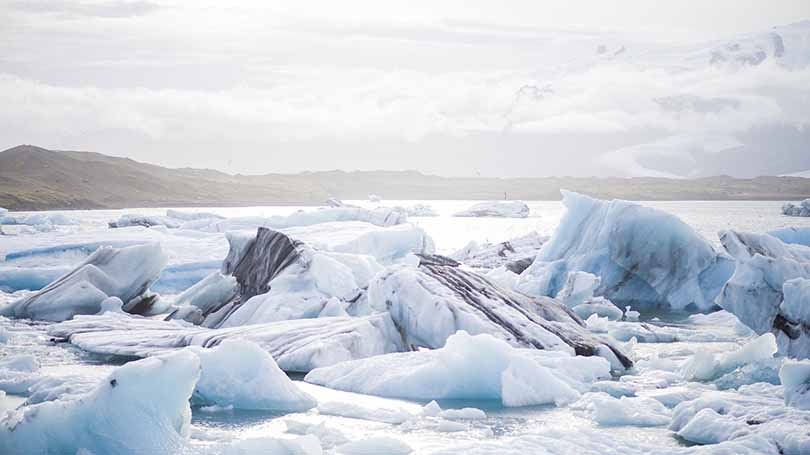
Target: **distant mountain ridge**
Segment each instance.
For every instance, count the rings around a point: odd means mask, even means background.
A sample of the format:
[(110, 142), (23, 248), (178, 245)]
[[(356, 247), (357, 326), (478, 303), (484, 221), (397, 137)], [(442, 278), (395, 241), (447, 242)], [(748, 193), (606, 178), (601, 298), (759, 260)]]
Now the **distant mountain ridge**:
[(172, 169), (92, 152), (54, 151), (30, 145), (22, 145), (0, 152), (0, 206), (12, 210), (89, 209), (140, 207), (300, 205), (322, 204), (326, 198), (363, 199), (372, 193), (387, 199), (462, 199), (481, 200), (496, 199), (557, 200), (563, 188), (599, 197), (638, 200), (794, 200), (810, 197), (810, 179), (797, 177), (759, 177), (751, 179), (738, 179), (722, 176), (689, 180), (657, 178), (491, 178), (473, 177), (455, 178), (427, 175), (414, 171), (333, 171), (292, 174), (232, 175), (213, 170), (188, 168)]

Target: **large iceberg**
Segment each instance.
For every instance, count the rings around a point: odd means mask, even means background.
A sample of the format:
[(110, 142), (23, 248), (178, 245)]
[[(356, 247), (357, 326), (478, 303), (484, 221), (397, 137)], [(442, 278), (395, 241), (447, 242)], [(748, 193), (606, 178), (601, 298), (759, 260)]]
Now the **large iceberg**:
[(475, 204), (466, 210), (455, 213), (453, 216), (460, 217), (494, 217), (517, 218), (524, 218), (528, 217), (530, 210), (528, 206), (524, 203), (519, 201), (490, 201)]
[(567, 211), (552, 237), (543, 247), (532, 265), (523, 272), (517, 282), (517, 289), (532, 295), (556, 295), (564, 286), (569, 272), (578, 271), (589, 272), (601, 278), (597, 293), (620, 305), (647, 306), (661, 306), (676, 309), (706, 310), (712, 308), (716, 297), (734, 270), (733, 261), (725, 255), (717, 252), (711, 244), (678, 218), (664, 212), (622, 200), (602, 201), (572, 192), (563, 191), (563, 200)]
[(254, 342), (271, 355), (283, 371), (307, 372), (314, 368), (331, 365), (339, 362), (405, 350), (400, 334), (387, 313), (375, 314), (363, 317), (326, 317), (314, 319), (302, 319), (217, 329), (209, 329), (175, 321), (163, 321), (117, 313), (106, 313), (101, 315), (81, 316), (50, 327), (48, 333), (56, 339), (65, 340), (88, 352), (132, 357), (146, 357), (190, 346), (213, 347), (228, 339), (242, 339)]
[(733, 276), (726, 284), (718, 300), (718, 304), (739, 318), (741, 322), (760, 334), (772, 332), (776, 337), (780, 352), (785, 355), (804, 358), (810, 357), (810, 314), (807, 310), (807, 303), (810, 298), (810, 247), (796, 244), (787, 244), (768, 234), (754, 234), (725, 231), (720, 234), (721, 242), (729, 253), (737, 259), (737, 266)]
[(460, 331), (448, 338), (443, 348), (385, 355), (347, 362), (313, 370), (304, 379), (309, 382), (343, 390), (382, 396), (429, 400), (436, 399), (498, 399), (506, 406), (523, 406), (545, 404), (566, 404), (576, 400), (582, 392), (589, 390), (593, 381), (610, 377), (610, 363), (600, 357), (575, 357), (565, 353), (514, 348), (505, 342), (488, 334), (472, 335)]
[(175, 453), (182, 449), (190, 428), (191, 413), (189, 400), (200, 373), (199, 357), (190, 352), (180, 352), (169, 356), (151, 358), (129, 363), (118, 368), (93, 390), (83, 395), (21, 407), (0, 417), (0, 453)]
[(782, 206), (782, 213), (787, 216), (806, 217), (810, 217), (810, 199), (806, 199), (795, 204), (790, 202), (786, 203)]
[(67, 320), (78, 314), (95, 314), (101, 309), (101, 303), (109, 297), (118, 297), (125, 305), (125, 309), (132, 312), (148, 307), (154, 296), (147, 293), (150, 284), (157, 279), (167, 260), (158, 242), (122, 248), (101, 247), (76, 268), (34, 294), (0, 308), (0, 314), (20, 318), (28, 318), (37, 320), (60, 321)]
[(483, 276), (460, 268), (458, 263), (449, 258), (422, 255), (418, 267), (404, 265), (389, 268), (379, 274), (369, 285), (368, 300), (371, 307), (379, 311), (389, 311), (407, 346), (437, 348), (444, 346), (448, 337), (462, 329), (473, 334), (487, 333), (518, 347), (559, 350), (580, 355), (600, 355), (610, 359), (615, 368), (629, 367), (632, 363), (620, 348), (590, 333), (579, 318), (559, 302), (547, 297), (533, 297), (501, 287)]

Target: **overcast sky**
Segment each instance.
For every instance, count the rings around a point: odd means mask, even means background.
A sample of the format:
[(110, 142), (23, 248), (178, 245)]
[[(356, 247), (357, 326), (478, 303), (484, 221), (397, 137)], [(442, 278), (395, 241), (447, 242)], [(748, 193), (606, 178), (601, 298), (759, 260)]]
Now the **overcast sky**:
[(742, 176), (810, 170), (810, 21), (809, 0), (652, 2), (647, 0), (603, 1), (253, 1), (0, 1), (0, 149), (24, 143), (50, 148), (94, 151), (174, 167), (209, 167), (231, 172), (254, 173), (337, 169), (413, 169), (444, 175), (539, 176), (552, 175), (636, 175), (693, 176), (723, 173)]

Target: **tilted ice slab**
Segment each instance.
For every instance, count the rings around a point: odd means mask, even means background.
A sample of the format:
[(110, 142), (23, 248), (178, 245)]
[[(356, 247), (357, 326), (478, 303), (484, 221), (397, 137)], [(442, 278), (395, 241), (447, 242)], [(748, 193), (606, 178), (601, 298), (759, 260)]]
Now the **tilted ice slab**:
[(254, 229), (261, 226), (279, 229), (307, 226), (329, 222), (361, 221), (384, 227), (406, 223), (407, 215), (403, 212), (395, 209), (383, 207), (371, 210), (359, 207), (340, 206), (336, 207), (320, 208), (315, 210), (301, 211), (285, 216), (277, 215), (269, 217), (237, 217), (220, 220), (213, 220), (207, 219), (187, 222), (183, 224), (183, 228), (211, 232), (223, 232), (235, 230)]
[(485, 269), (492, 269), (502, 266), (514, 273), (520, 273), (530, 264), (544, 243), (548, 240), (548, 236), (542, 236), (535, 231), (526, 235), (506, 241), (494, 244), (487, 243), (482, 245), (472, 242), (459, 251), (453, 253), (450, 257), (470, 267)]
[(101, 309), (101, 302), (110, 297), (117, 297), (131, 307), (138, 307), (151, 283), (155, 281), (166, 263), (166, 258), (161, 249), (160, 244), (153, 243), (117, 249), (108, 247), (100, 248), (78, 267), (34, 294), (0, 308), (0, 314), (21, 318), (28, 318), (37, 320), (62, 321), (79, 314), (95, 314)]
[(786, 203), (782, 206), (782, 213), (787, 216), (806, 217), (810, 217), (810, 199), (806, 199), (795, 204), (790, 202)]
[(305, 381), (341, 390), (389, 397), (419, 399), (498, 399), (506, 406), (523, 406), (545, 404), (567, 404), (577, 399), (581, 392), (588, 390), (592, 381), (610, 377), (610, 362), (598, 357), (575, 357), (565, 353), (514, 348), (507, 343), (488, 334), (472, 335), (460, 331), (448, 338), (443, 348), (391, 354), (342, 363), (313, 370), (305, 377)]
[(210, 329), (173, 321), (162, 321), (122, 314), (106, 313), (102, 315), (80, 316), (49, 328), (49, 335), (64, 339), (86, 351), (94, 353), (127, 356), (144, 357), (189, 346), (213, 347), (227, 339), (243, 339), (254, 342), (269, 353), (284, 371), (306, 372), (318, 367), (331, 365), (338, 362), (405, 350), (400, 336), (389, 315), (385, 313), (356, 318), (338, 317), (294, 320), (217, 329)]
[(768, 234), (754, 234), (725, 231), (720, 233), (721, 242), (726, 249), (737, 261), (737, 267), (718, 299), (718, 304), (739, 318), (741, 322), (760, 334), (772, 332), (776, 337), (780, 352), (785, 355), (803, 358), (810, 357), (810, 314), (807, 310), (807, 303), (810, 296), (810, 286), (807, 282), (810, 278), (810, 247), (796, 244), (787, 244)]
[(181, 449), (188, 434), (191, 414), (189, 401), (200, 371), (199, 357), (190, 352), (181, 352), (169, 356), (152, 358), (130, 363), (118, 368), (92, 391), (84, 395), (26, 406), (0, 417), (0, 453), (78, 453), (82, 449), (91, 453), (174, 453)]
[(726, 256), (717, 252), (710, 243), (675, 216), (630, 202), (620, 200), (602, 201), (575, 193), (563, 191), (563, 200), (567, 211), (552, 237), (543, 247), (532, 265), (523, 272), (517, 282), (517, 289), (532, 295), (556, 295), (564, 286), (568, 272), (583, 271), (597, 275), (602, 279), (596, 293), (619, 305), (648, 306), (652, 305), (672, 308), (705, 310), (714, 306), (714, 300), (733, 271), (733, 262)]
[(478, 203), (463, 211), (454, 214), (453, 216), (460, 217), (495, 217), (518, 218), (524, 218), (528, 217), (530, 210), (528, 206), (524, 203), (519, 201), (491, 201)]
[(459, 268), (455, 261), (439, 256), (422, 256), (418, 267), (406, 266), (392, 267), (379, 274), (369, 285), (368, 300), (371, 307), (379, 311), (389, 311), (408, 346), (438, 348), (443, 346), (448, 337), (460, 330), (475, 334), (488, 333), (517, 347), (558, 350), (581, 355), (599, 355), (608, 358), (615, 368), (629, 367), (632, 363), (618, 347), (588, 332), (581, 320), (559, 302), (547, 297), (532, 297), (503, 288), (481, 275)]

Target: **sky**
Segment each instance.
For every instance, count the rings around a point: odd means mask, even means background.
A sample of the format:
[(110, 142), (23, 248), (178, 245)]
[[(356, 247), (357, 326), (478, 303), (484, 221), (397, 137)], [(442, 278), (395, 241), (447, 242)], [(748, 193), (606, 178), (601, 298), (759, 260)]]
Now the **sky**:
[(807, 0), (745, 1), (478, 1), (243, 1), (239, 2), (158, 0), (114, 1), (0, 0), (0, 148), (29, 143), (52, 149), (93, 151), (167, 166), (212, 168), (232, 173), (294, 172), (339, 169), (415, 170), (447, 176), (639, 176), (690, 177), (723, 174), (744, 177), (810, 171), (810, 4)]

